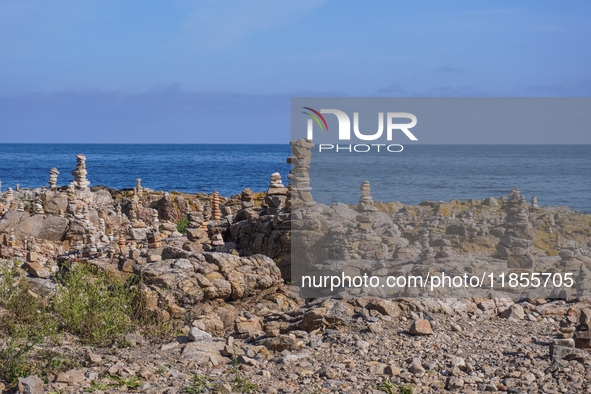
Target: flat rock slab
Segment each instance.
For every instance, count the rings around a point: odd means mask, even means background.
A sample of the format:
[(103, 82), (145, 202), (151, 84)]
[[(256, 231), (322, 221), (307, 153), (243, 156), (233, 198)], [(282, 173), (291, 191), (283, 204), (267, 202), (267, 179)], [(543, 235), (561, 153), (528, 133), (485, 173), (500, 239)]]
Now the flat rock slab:
[(195, 361), (201, 365), (207, 364), (210, 362), (214, 365), (218, 365), (230, 360), (223, 357), (221, 353), (225, 344), (225, 340), (219, 340), (213, 339), (204, 341), (190, 342), (186, 344), (181, 354), (183, 358)]

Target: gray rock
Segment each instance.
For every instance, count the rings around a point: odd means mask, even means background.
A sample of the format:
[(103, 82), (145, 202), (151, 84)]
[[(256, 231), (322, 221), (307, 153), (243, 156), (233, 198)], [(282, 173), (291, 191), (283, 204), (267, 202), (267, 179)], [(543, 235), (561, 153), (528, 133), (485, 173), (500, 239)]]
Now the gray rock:
[(457, 377), (453, 376), (448, 379), (447, 386), (446, 386), (448, 390), (458, 390), (463, 388), (464, 386), (464, 381)]
[(36, 375), (32, 375), (25, 378), (19, 378), (18, 383), (18, 389), (20, 394), (43, 394), (43, 383), (41, 379)]
[(513, 304), (499, 316), (502, 318), (509, 319), (514, 321), (523, 320), (525, 316), (525, 314), (524, 310), (522, 306), (518, 304)]
[(418, 319), (413, 322), (410, 328), (409, 332), (414, 335), (432, 335), (433, 331), (431, 325), (428, 320), (424, 319)]
[(43, 215), (36, 215), (30, 216), (27, 212), (9, 211), (0, 220), (0, 233), (10, 234), (13, 230), (17, 241), (21, 242), (28, 238), (34, 238), (38, 240), (60, 241), (65, 234), (69, 221), (66, 219), (51, 215), (46, 217)]
[(575, 347), (575, 342), (573, 338), (554, 338), (553, 341), (554, 344), (559, 346), (568, 347)]
[(210, 340), (209, 341), (189, 342), (184, 348), (181, 354), (183, 358), (195, 361), (200, 365), (208, 365), (210, 362), (214, 365), (220, 365), (223, 361), (223, 357), (220, 353), (224, 346), (224, 341)]
[(191, 328), (188, 335), (189, 340), (194, 341), (206, 341), (211, 339), (212, 335), (196, 327), (191, 327)]
[(414, 358), (408, 369), (412, 373), (416, 375), (418, 375), (424, 373), (425, 371), (424, 367), (423, 367), (420, 359), (418, 358)]
[(132, 228), (129, 230), (129, 234), (130, 238), (138, 240), (143, 240), (147, 238), (148, 229), (146, 228)]
[(584, 354), (580, 350), (573, 347), (562, 346), (555, 344), (550, 344), (550, 356), (553, 361), (568, 360), (575, 360), (584, 361)]

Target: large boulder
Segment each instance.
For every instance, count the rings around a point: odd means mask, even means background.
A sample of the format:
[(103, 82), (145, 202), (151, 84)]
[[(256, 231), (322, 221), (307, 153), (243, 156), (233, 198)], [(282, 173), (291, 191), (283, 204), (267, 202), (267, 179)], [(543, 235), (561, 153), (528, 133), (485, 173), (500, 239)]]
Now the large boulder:
[(134, 266), (134, 272), (144, 278), (153, 289), (167, 289), (176, 295), (179, 304), (192, 305), (200, 301), (217, 299), (228, 300), (237, 300), (254, 294), (262, 290), (269, 288), (282, 282), (280, 272), (272, 259), (262, 255), (257, 255), (246, 257), (239, 257), (231, 254), (221, 253), (192, 253), (176, 248), (166, 248), (161, 261)]
[(0, 238), (4, 240), (4, 235), (9, 235), (14, 231), (17, 242), (22, 242), (27, 238), (33, 237), (37, 240), (61, 241), (67, 229), (69, 221), (67, 219), (56, 216), (48, 216), (37, 214), (32, 216), (25, 212), (9, 211), (0, 220)]

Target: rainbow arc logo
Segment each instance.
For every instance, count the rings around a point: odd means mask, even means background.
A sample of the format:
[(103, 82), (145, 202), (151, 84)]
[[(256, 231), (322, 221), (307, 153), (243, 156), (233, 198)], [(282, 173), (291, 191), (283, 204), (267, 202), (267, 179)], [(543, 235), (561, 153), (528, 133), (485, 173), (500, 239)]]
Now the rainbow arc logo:
[(323, 127), (323, 126), (318, 117), (321, 119), (325, 126), (327, 131), (328, 131), (328, 127), (326, 122), (323, 116), (317, 111), (311, 108), (307, 107), (301, 107), (303, 108), (314, 113), (314, 114), (307, 112), (302, 112), (305, 114), (311, 117), (318, 123), (321, 128), (322, 131)]

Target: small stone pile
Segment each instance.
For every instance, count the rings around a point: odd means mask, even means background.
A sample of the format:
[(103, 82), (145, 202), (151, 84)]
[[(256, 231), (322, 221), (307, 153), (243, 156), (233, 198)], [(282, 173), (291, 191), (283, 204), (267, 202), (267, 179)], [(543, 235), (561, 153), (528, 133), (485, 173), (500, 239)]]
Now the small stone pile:
[(220, 220), (221, 218), (220, 203), (219, 196), (219, 192), (215, 190), (213, 197), (212, 207), (213, 211), (213, 219), (216, 220)]
[(370, 181), (363, 181), (360, 188), (362, 192), (357, 209), (362, 212), (370, 212), (377, 211), (377, 209), (374, 205), (371, 193)]
[(86, 162), (86, 157), (81, 154), (76, 155), (77, 161), (77, 165), (75, 169), (71, 173), (75, 178), (73, 184), (76, 189), (81, 190), (88, 190), (90, 183), (86, 177), (87, 174), (85, 160)]
[(203, 214), (200, 212), (188, 212), (186, 216), (188, 221), (187, 228), (200, 228), (204, 221)]
[(512, 189), (507, 202), (507, 207), (508, 213), (505, 219), (505, 230), (504, 235), (497, 246), (497, 253), (501, 259), (507, 260), (507, 267), (515, 269), (529, 269), (533, 268), (533, 258), (531, 252), (533, 248), (533, 238), (529, 231), (530, 225), (529, 220), (527, 203), (525, 199), (520, 193), (518, 189)]
[(137, 186), (136, 184), (135, 192), (137, 195), (141, 195), (143, 192), (143, 187), (141, 185), (141, 179), (139, 178), (135, 181), (137, 181)]
[(290, 207), (297, 209), (310, 206), (315, 204), (311, 191), (309, 172), (312, 153), (311, 149), (315, 146), (312, 141), (308, 139), (302, 139), (290, 142), (292, 150), (292, 156), (287, 159), (287, 163), (291, 164), (292, 168), (288, 177), (291, 182), (290, 197)]
[(162, 246), (162, 240), (160, 232), (156, 230), (152, 231), (147, 234), (148, 248), (152, 249), (161, 248)]
[(254, 194), (250, 188), (245, 188), (242, 192), (240, 196), (241, 204), (241, 209), (237, 211), (234, 220), (239, 221), (253, 219), (258, 218), (259, 212), (255, 210), (254, 205)]
[(281, 176), (277, 171), (270, 176), (271, 179), (269, 187), (267, 191), (267, 195), (265, 198), (265, 204), (268, 208), (268, 214), (275, 214), (279, 211), (284, 208), (287, 199), (287, 195), (288, 189), (282, 184)]
[(160, 221), (159, 220), (158, 210), (154, 209), (152, 211), (152, 216), (151, 221), (152, 225), (156, 227), (158, 226)]
[(221, 233), (216, 233), (215, 235), (214, 233), (211, 239), (211, 245), (214, 246), (224, 246), (225, 244), (223, 237)]
[[(561, 259), (560, 266), (567, 271), (573, 272), (579, 270), (579, 268), (584, 269), (585, 265), (581, 265), (581, 261), (576, 257), (580, 256), (580, 252), (577, 249), (573, 243), (567, 242), (559, 249), (559, 256)], [(579, 282), (576, 284), (583, 284), (583, 282)], [(581, 277), (577, 280), (580, 281)]]
[(12, 201), (14, 198), (14, 192), (12, 188), (10, 187), (9, 187), (4, 197), (6, 201)]
[[(186, 233), (188, 241), (194, 243), (205, 244), (209, 244), (210, 240), (207, 231), (207, 226), (204, 221), (203, 213), (199, 212), (188, 212), (187, 215), (188, 223), (186, 227)], [(203, 228), (204, 223), (206, 228)]]
[(10, 234), (8, 241), (8, 246), (12, 247), (16, 246), (16, 237), (14, 231)]
[(253, 203), (254, 195), (254, 194), (250, 188), (247, 188), (242, 191), (240, 199), (241, 199), (241, 208), (244, 209), (250, 208), (254, 207), (254, 201)]
[(560, 321), (556, 335), (550, 346), (550, 355), (553, 360), (558, 361), (565, 359), (583, 359), (583, 355), (579, 349), (591, 349), (591, 331), (589, 331), (589, 325), (591, 322), (591, 309), (582, 309), (578, 320), (572, 308)]
[(57, 183), (58, 175), (61, 173), (56, 169), (58, 168), (52, 168), (49, 173), (49, 180), (48, 182), (50, 186), (50, 190), (51, 188), (53, 190), (57, 188)]
[(105, 219), (103, 218), (99, 218), (98, 226), (98, 230), (100, 234), (105, 234), (106, 232), (106, 228)]

